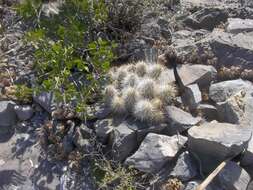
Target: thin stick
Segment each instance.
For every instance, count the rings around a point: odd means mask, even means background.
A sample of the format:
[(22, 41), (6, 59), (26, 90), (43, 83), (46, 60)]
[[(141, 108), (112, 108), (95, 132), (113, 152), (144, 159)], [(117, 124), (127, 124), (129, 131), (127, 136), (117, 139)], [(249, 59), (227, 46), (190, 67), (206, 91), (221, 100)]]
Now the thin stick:
[(229, 159), (225, 161), (224, 161), (220, 164), (219, 165), (204, 181), (198, 186), (196, 190), (204, 190), (216, 176), (226, 165), (227, 163), (230, 159)]

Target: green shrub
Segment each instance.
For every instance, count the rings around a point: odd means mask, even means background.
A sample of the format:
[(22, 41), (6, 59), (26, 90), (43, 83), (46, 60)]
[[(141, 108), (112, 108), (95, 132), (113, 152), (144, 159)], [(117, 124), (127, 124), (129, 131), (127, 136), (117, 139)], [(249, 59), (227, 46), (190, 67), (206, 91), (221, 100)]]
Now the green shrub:
[(35, 52), (34, 51), (35, 62), (34, 67), (37, 75), (36, 90), (41, 91), (52, 91), (58, 101), (75, 105), (76, 111), (84, 113), (86, 104), (100, 91), (99, 87), (101, 83), (105, 78), (105, 74), (108, 70), (111, 62), (114, 58), (112, 51), (116, 44), (99, 37), (98, 33), (102, 30), (103, 24), (107, 18), (108, 11), (102, 0), (91, 1), (87, 0), (66, 0), (63, 4), (59, 6), (59, 13), (48, 16), (43, 15), (44, 7), (42, 0), (25, 0), (24, 3), (18, 6), (18, 11), (29, 24), (34, 28), (26, 34), (26, 41), (34, 46)]

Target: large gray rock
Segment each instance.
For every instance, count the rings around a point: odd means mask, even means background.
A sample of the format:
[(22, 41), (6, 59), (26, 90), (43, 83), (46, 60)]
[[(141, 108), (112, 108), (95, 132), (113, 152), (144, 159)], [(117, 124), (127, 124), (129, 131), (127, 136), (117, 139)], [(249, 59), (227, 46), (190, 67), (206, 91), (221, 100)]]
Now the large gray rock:
[(188, 181), (192, 179), (198, 175), (198, 168), (196, 164), (192, 158), (191, 157), (189, 153), (190, 152), (185, 152), (181, 154), (178, 159), (175, 166), (170, 174), (170, 176), (174, 177), (178, 179), (179, 179), (184, 182)]
[(236, 163), (231, 161), (229, 161), (223, 169), (218, 175), (216, 179), (217, 180), (220, 182), (220, 186), (225, 190), (247, 190), (247, 187), (251, 179), (250, 178), (249, 174)]
[(126, 122), (122, 122), (121, 124), (114, 128), (113, 135), (113, 137), (109, 143), (112, 147), (112, 155), (114, 159), (114, 160), (123, 161), (132, 153), (136, 150), (138, 146), (137, 141), (137, 132), (129, 128), (127, 123)]
[(247, 146), (252, 134), (252, 130), (248, 128), (244, 128), (240, 126), (226, 123), (220, 123), (214, 122), (216, 123), (207, 123), (200, 126), (195, 126), (188, 130), (188, 136), (189, 138), (188, 143), (189, 149), (191, 153), (196, 156), (201, 163), (203, 172), (209, 172), (219, 165), (219, 163), (231, 156), (233, 156), (243, 151)]
[(196, 83), (198, 84), (200, 88), (202, 88), (208, 86), (216, 77), (217, 73), (216, 69), (212, 66), (205, 65), (201, 65), (195, 64), (197, 65), (182, 65), (178, 66), (178, 73), (182, 81), (185, 86)]
[(249, 35), (242, 33), (236, 34), (236, 35), (224, 32), (217, 30), (212, 33), (210, 40), (210, 44), (213, 52), (217, 58), (218, 60), (218, 64), (226, 67), (235, 66), (240, 67), (244, 69), (252, 69), (253, 67), (253, 39), (251, 35)]
[(154, 173), (160, 170), (164, 165), (166, 163), (174, 158), (178, 152), (186, 142), (187, 138), (179, 135), (178, 137), (177, 135), (170, 137), (168, 136), (149, 133), (143, 141), (138, 150), (130, 157), (125, 161), (125, 164), (130, 165), (141, 171), (149, 173)]
[(253, 113), (253, 97), (251, 93), (250, 94), (246, 91), (245, 90), (241, 90), (236, 94), (229, 98), (224, 102), (221, 102), (217, 103), (217, 109), (219, 117), (219, 120), (223, 122), (227, 122), (237, 124), (241, 124), (245, 126), (253, 126), (253, 119), (252, 121)]
[(221, 9), (215, 8), (207, 8), (200, 10), (189, 16), (183, 21), (186, 25), (194, 29), (203, 29), (212, 30), (218, 25), (223, 22), (226, 22), (228, 17), (228, 13), (225, 11)]
[(252, 84), (248, 81), (245, 81), (241, 79), (239, 79), (235, 80), (225, 81), (217, 83), (211, 85), (209, 91), (209, 96), (213, 101), (218, 102), (223, 102), (227, 100), (230, 97), (234, 95), (240, 91), (243, 90), (247, 92), (249, 89), (253, 89), (253, 88)]
[(212, 84), (209, 91), (209, 95), (211, 99), (217, 103), (217, 109), (220, 121), (225, 122), (241, 124), (248, 125), (252, 125), (253, 107), (253, 98), (252, 94), (253, 92), (253, 88), (252, 84), (248, 81), (244, 81), (240, 79), (235, 80), (227, 81), (216, 83), (217, 84)]
[(26, 106), (20, 106), (18, 105), (14, 107), (16, 113), (19, 120), (22, 121), (28, 120), (33, 116), (34, 112), (33, 108), (31, 108), (33, 107), (28, 105)]
[(188, 129), (193, 126), (197, 125), (201, 120), (202, 119), (198, 117), (194, 117), (189, 113), (182, 110), (181, 109), (174, 106), (167, 106), (166, 109), (166, 115), (169, 126), (169, 127), (166, 128), (167, 133), (170, 135), (174, 135), (178, 133), (180, 133)]
[(6, 127), (14, 125), (17, 121), (16, 113), (15, 112), (14, 107), (16, 104), (14, 102), (10, 101), (0, 101), (0, 127), (3, 128), (1, 127)]
[(237, 34), (243, 32), (252, 32), (253, 30), (253, 20), (251, 19), (247, 19), (233, 18), (229, 18), (228, 21), (226, 28), (226, 31), (232, 33)]

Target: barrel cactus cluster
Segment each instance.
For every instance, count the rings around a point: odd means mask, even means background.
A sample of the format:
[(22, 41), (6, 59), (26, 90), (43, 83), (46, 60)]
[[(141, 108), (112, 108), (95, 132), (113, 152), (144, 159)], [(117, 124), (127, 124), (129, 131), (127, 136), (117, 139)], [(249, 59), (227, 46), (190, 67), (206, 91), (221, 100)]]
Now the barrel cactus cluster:
[(131, 116), (139, 120), (144, 122), (161, 123), (164, 121), (164, 107), (172, 103), (175, 97), (177, 92), (174, 84), (169, 81), (168, 76), (170, 74), (167, 68), (161, 65), (157, 64), (149, 64), (141, 61), (134, 64), (130, 64), (119, 67), (112, 68), (110, 72), (111, 83), (106, 86), (104, 93), (104, 99), (105, 103), (110, 110), (112, 114), (116, 116), (119, 115)]

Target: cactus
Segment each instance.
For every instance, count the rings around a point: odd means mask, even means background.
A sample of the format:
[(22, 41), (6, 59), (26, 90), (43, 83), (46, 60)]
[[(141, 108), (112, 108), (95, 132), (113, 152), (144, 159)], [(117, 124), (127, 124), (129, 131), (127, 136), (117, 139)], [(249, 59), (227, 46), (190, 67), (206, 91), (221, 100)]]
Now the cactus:
[(133, 88), (132, 87), (128, 87), (125, 91), (123, 95), (123, 99), (124, 99), (125, 106), (128, 112), (132, 113), (133, 111), (133, 109), (135, 105), (140, 98), (140, 96), (138, 92)]
[(165, 68), (158, 64), (156, 64), (151, 66), (150, 66), (147, 72), (147, 74), (150, 78), (157, 79), (159, 78), (163, 70), (165, 70)]
[(157, 108), (155, 106), (152, 102), (153, 101), (145, 100), (141, 100), (139, 101), (138, 101), (134, 108), (134, 114), (135, 118), (139, 119), (141, 121), (155, 123), (161, 123), (159, 122), (163, 121), (163, 115), (162, 111), (161, 111)]
[(144, 79), (140, 81), (137, 87), (137, 89), (142, 97), (145, 98), (150, 99), (154, 98), (155, 92), (155, 83), (152, 79), (146, 78), (144, 78)]
[(122, 66), (111, 71), (112, 79), (113, 79), (112, 83), (113, 85), (108, 85), (105, 91), (105, 99), (109, 105), (110, 109), (113, 114), (123, 114), (130, 115), (143, 122), (160, 123), (164, 122), (164, 107), (172, 103), (173, 99), (176, 95), (176, 88), (170, 83), (172, 78), (169, 78), (172, 73), (166, 68), (162, 66), (158, 65), (149, 65), (144, 62), (139, 62), (135, 64), (130, 64)]
[(124, 103), (124, 99), (122, 97), (118, 96), (114, 96), (112, 99), (111, 105), (111, 109), (113, 113), (118, 115), (122, 115), (126, 114), (126, 108)]
[(147, 64), (145, 62), (141, 61), (137, 63), (136, 66), (136, 74), (140, 77), (144, 77), (145, 73), (146, 75), (147, 69)]
[(116, 96), (118, 93), (116, 89), (113, 85), (109, 85), (105, 88), (104, 95), (105, 103), (108, 105), (110, 105), (114, 96)]

